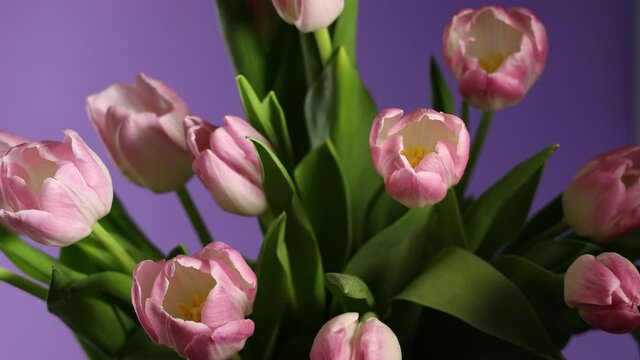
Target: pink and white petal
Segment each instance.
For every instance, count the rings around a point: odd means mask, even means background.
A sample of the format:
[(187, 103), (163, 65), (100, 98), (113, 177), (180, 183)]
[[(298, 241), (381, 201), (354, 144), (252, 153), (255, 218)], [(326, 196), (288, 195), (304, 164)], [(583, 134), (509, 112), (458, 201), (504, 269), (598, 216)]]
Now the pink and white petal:
[(144, 329), (155, 342), (158, 342), (158, 335), (156, 330), (152, 325), (146, 314), (146, 302), (151, 296), (152, 289), (156, 279), (162, 272), (166, 260), (162, 260), (157, 262), (147, 260), (140, 263), (134, 268), (133, 275), (133, 283), (131, 293), (132, 303), (138, 319)]
[(369, 144), (372, 155), (374, 165), (379, 172), (383, 167), (381, 163), (382, 151), (380, 148), (381, 144), (389, 137), (389, 130), (402, 118), (403, 110), (391, 108), (390, 109), (386, 109), (379, 113), (374, 120), (370, 133), (369, 140)]
[(619, 334), (628, 333), (640, 327), (640, 313), (638, 313), (637, 309), (605, 308), (580, 308), (580, 315), (586, 322), (592, 326), (610, 333)]
[(254, 145), (247, 137), (255, 138), (270, 148), (272, 147), (268, 140), (248, 123), (248, 122), (241, 118), (234, 116), (224, 116), (225, 125), (221, 128), (226, 130), (240, 148), (241, 148), (247, 159), (249, 159), (254, 166), (254, 168), (260, 168), (260, 162)]
[(67, 246), (87, 236), (91, 233), (91, 227), (86, 227), (86, 224), (67, 220), (54, 217), (52, 214), (39, 210), (21, 210), (15, 213), (0, 209), (0, 220), (10, 228), (19, 233), (23, 234), (40, 243), (46, 245), (62, 247)]
[(447, 187), (439, 174), (430, 172), (420, 172), (416, 173), (413, 169), (403, 169), (393, 173), (385, 182), (387, 191), (392, 198), (408, 207), (423, 207), (428, 205), (432, 205), (442, 200), (446, 195)]
[(200, 335), (194, 338), (191, 344), (185, 350), (185, 354), (189, 359), (198, 360), (225, 360), (237, 353), (244, 347), (247, 338), (253, 335), (255, 326), (252, 320), (245, 319), (228, 323), (213, 330), (211, 336)]
[(605, 266), (617, 277), (620, 282), (620, 287), (624, 295), (622, 299), (613, 299), (616, 304), (616, 300), (621, 301), (626, 304), (632, 303), (636, 306), (640, 306), (640, 275), (636, 267), (626, 258), (616, 253), (609, 252), (607, 253), (603, 253), (597, 256), (596, 259)]
[(315, 338), (311, 349), (310, 356), (311, 360), (349, 360), (354, 358), (355, 352), (353, 339), (356, 335), (358, 327), (358, 313), (351, 312), (339, 315), (330, 320), (322, 326)]
[(579, 257), (571, 264), (566, 273), (564, 279), (564, 298), (567, 305), (572, 308), (583, 304), (592, 305), (612, 305), (612, 293), (620, 287), (620, 280), (606, 266), (601, 263), (592, 255), (585, 254)]
[[(247, 155), (242, 147), (248, 145), (253, 146), (248, 139), (241, 138), (240, 142), (232, 136), (227, 127), (217, 128), (212, 135), (210, 140), (211, 150), (216, 156), (234, 171), (246, 178), (256, 185), (261, 185), (262, 181), (262, 175), (260, 163), (257, 159), (256, 150), (252, 147), (251, 152), (258, 162), (254, 163)], [(249, 144), (241, 144), (246, 141)]]
[(188, 116), (184, 121), (186, 133), (187, 146), (194, 158), (198, 156), (202, 152), (210, 148), (210, 141), (212, 133), (216, 130), (215, 126), (206, 122), (198, 117), (192, 116)]
[(159, 305), (148, 299), (145, 304), (145, 312), (151, 325), (156, 331), (157, 339), (157, 343), (161, 344), (176, 350), (181, 355), (185, 356), (185, 349), (196, 336), (203, 335), (211, 335), (211, 329), (202, 323), (173, 318)]
[(310, 32), (325, 28), (332, 24), (335, 19), (340, 15), (344, 7), (344, 0), (325, 0), (321, 1), (297, 1), (300, 7), (298, 16), (295, 22), (296, 27), (303, 32)]
[(389, 327), (376, 318), (370, 318), (361, 325), (361, 335), (358, 347), (358, 354), (359, 358), (363, 358), (369, 360), (402, 360), (401, 348), (397, 337)]
[(0, 156), (7, 150), (11, 147), (18, 145), (29, 142), (25, 138), (15, 135), (5, 131), (0, 131)]
[(222, 282), (218, 282), (208, 295), (201, 309), (201, 322), (212, 328), (216, 328), (233, 321), (244, 319), (247, 302), (246, 296), (236, 287), (227, 285)]

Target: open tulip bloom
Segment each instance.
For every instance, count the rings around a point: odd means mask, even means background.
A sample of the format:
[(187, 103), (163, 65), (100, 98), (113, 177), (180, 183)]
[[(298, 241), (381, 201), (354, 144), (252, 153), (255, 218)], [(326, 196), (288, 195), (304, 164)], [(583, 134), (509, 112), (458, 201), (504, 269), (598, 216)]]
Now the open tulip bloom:
[[(443, 34), (444, 59), (456, 78), (464, 103), (455, 105), (435, 59), (431, 63), (433, 104), (411, 111), (376, 108), (358, 72), (354, 44), (344, 38), (355, 32), (355, 2), (302, 0), (265, 2), (223, 0), (215, 1), (237, 74), (237, 83), (245, 114), (206, 121), (187, 110), (187, 101), (163, 81), (146, 75), (137, 76), (132, 85), (118, 83), (87, 97), (88, 116), (115, 167), (130, 181), (155, 193), (176, 192), (202, 245), (191, 254), (176, 238), (173, 250), (161, 252), (124, 209), (131, 199), (118, 200), (104, 162), (74, 130), (66, 130), (62, 142), (25, 138), (0, 128), (0, 248), (22, 273), (0, 268), (0, 280), (38, 298), (73, 331), (90, 359), (295, 359), (330, 360), (377, 359), (563, 359), (561, 351), (572, 336), (591, 328), (626, 334), (640, 328), (640, 276), (638, 272), (640, 223), (640, 146), (634, 145), (610, 151), (585, 164), (561, 195), (539, 210), (531, 208), (540, 173), (558, 146), (553, 144), (522, 161), (482, 193), (470, 195), (466, 189), (489, 129), (492, 112), (519, 103), (542, 74), (547, 54), (547, 33), (541, 21), (528, 9), (491, 6), (462, 10), (452, 17)], [(233, 247), (246, 240), (229, 234), (215, 242), (207, 229), (226, 226), (201, 216), (184, 185), (195, 174), (220, 210), (257, 218), (264, 237), (256, 259), (245, 258)], [(288, 48), (286, 56), (248, 45), (285, 38), (298, 39), (301, 33), (314, 31), (314, 36), (301, 35), (305, 45)], [(307, 82), (283, 70), (294, 64), (304, 67)], [(485, 111), (478, 125), (469, 115), (469, 104)], [(41, 252), (39, 245), (61, 247), (58, 257)], [(472, 139), (467, 128), (477, 128)]]

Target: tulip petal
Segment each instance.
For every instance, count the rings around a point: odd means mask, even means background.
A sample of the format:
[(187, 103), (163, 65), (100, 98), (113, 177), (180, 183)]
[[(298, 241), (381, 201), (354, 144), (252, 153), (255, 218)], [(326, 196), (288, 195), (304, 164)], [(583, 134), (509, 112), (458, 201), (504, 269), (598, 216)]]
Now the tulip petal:
[(148, 260), (140, 263), (136, 266), (133, 272), (133, 283), (131, 293), (133, 306), (139, 321), (145, 330), (155, 342), (158, 342), (158, 335), (148, 318), (145, 311), (146, 303), (151, 296), (152, 287), (156, 278), (160, 275), (165, 264), (165, 260), (163, 260), (156, 262)]
[(573, 308), (582, 304), (595, 305), (612, 305), (612, 294), (616, 289), (620, 287), (620, 281), (611, 270), (601, 263), (593, 255), (582, 255), (575, 260), (568, 269), (565, 275), (564, 286), (564, 298), (568, 306)]
[(185, 350), (185, 354), (189, 359), (208, 360), (223, 360), (228, 359), (233, 355), (240, 351), (244, 346), (246, 339), (253, 335), (255, 325), (252, 320), (244, 319), (228, 323), (213, 330), (212, 336), (200, 335), (195, 337), (189, 346)]
[(315, 337), (311, 350), (310, 355), (311, 360), (348, 360), (352, 359), (355, 351), (353, 341), (355, 335), (358, 328), (358, 313), (345, 313), (335, 317), (323, 325)]
[(385, 324), (376, 318), (370, 318), (361, 325), (362, 329), (360, 330), (362, 334), (360, 340), (358, 351), (360, 358), (365, 358), (368, 360), (401, 360), (402, 358), (400, 345), (397, 338), (391, 329)]
[(65, 222), (50, 213), (39, 210), (21, 210), (17, 212), (10, 212), (0, 208), (0, 220), (16, 232), (24, 234), (33, 240), (42, 244), (61, 247), (69, 245), (87, 236), (91, 233), (91, 228), (79, 222)]
[(585, 307), (580, 309), (580, 315), (588, 324), (607, 332), (617, 334), (621, 334), (628, 333), (640, 327), (640, 314), (636, 308), (616, 309), (612, 309), (608, 307)]

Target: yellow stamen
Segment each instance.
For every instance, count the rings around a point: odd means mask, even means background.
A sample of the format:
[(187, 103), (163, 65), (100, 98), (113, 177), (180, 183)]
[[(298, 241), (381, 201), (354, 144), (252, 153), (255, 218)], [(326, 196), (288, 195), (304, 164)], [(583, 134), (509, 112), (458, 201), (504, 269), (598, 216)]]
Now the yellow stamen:
[(190, 321), (201, 322), (201, 311), (203, 304), (203, 300), (198, 294), (193, 294), (191, 298), (190, 304), (186, 304), (190, 301), (188, 301), (185, 303), (180, 303), (178, 304), (180, 312), (182, 319)]
[(413, 168), (416, 168), (420, 162), (426, 154), (425, 150), (423, 145), (417, 145), (415, 146), (410, 146), (403, 149), (401, 153), (408, 161)]
[(479, 60), (479, 66), (483, 69), (488, 73), (492, 73), (496, 71), (502, 64), (505, 58), (503, 54), (499, 52), (494, 53), (490, 54), (486, 57)]

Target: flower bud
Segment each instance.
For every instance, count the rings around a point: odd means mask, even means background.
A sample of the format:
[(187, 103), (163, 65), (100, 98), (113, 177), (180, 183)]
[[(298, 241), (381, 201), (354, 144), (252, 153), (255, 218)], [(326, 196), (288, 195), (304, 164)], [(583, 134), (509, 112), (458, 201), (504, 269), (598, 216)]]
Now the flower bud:
[(381, 112), (374, 121), (369, 140), (374, 166), (384, 179), (387, 192), (392, 198), (408, 207), (421, 207), (439, 202), (446, 196), (447, 190), (459, 182), (464, 172), (468, 160), (470, 140), (469, 134), (463, 121), (455, 116), (428, 109), (419, 109), (404, 116), (401, 109), (388, 109)]
[(462, 96), (471, 104), (481, 109), (492, 111), (501, 109), (519, 102), (535, 82), (543, 71), (548, 51), (547, 37), (545, 27), (529, 10), (522, 8), (505, 9), (495, 6), (487, 6), (478, 10), (464, 9), (458, 12), (446, 27), (443, 36), (443, 50), (445, 59), (449, 68), (460, 82), (459, 86)]
[(613, 240), (639, 227), (640, 223), (640, 144), (621, 148), (601, 155), (592, 160), (581, 169), (564, 192), (562, 198), (564, 214), (568, 224), (578, 235), (585, 236), (600, 242), (605, 242)]
[(89, 116), (113, 160), (120, 170), (134, 183), (158, 193), (174, 191), (182, 187), (192, 176), (191, 161), (186, 145), (183, 121), (188, 113), (186, 104), (172, 89), (157, 79), (141, 74), (136, 77), (134, 85), (118, 84), (112, 85), (102, 92), (87, 97), (87, 108)]
[(110, 176), (104, 164), (74, 131), (66, 130), (63, 142), (46, 141), (25, 143), (9, 148), (0, 159), (0, 220), (8, 227), (16, 232), (24, 234), (41, 244), (57, 246), (67, 246), (89, 235), (97, 220), (109, 213), (113, 198), (113, 190)]
[(193, 170), (203, 183), (219, 206), (226, 211), (243, 215), (258, 215), (264, 212), (267, 206), (265, 197), (262, 187), (262, 175), (260, 162), (254, 146), (248, 137), (256, 138), (268, 145), (267, 140), (244, 120), (233, 116), (226, 116), (224, 125), (217, 128), (196, 117), (190, 117), (185, 120), (188, 146), (195, 158), (193, 165)]
[(220, 241), (208, 245), (201, 251), (193, 256), (179, 255), (173, 259), (157, 261), (144, 261), (137, 265), (133, 272), (132, 300), (134, 308), (141, 325), (154, 342), (172, 348), (181, 355), (190, 359), (207, 360), (221, 360), (229, 358), (243, 348), (246, 340), (254, 331), (254, 323), (245, 317), (251, 313), (257, 289), (257, 277), (240, 254), (235, 250)]
[(564, 282), (564, 298), (567, 305), (572, 308), (578, 308), (580, 314), (585, 321), (592, 326), (608, 332), (618, 334), (630, 332), (640, 326), (640, 314), (637, 309), (640, 304), (640, 275), (634, 265), (627, 259), (615, 253), (604, 253), (595, 257), (591, 255), (582, 255), (573, 262), (566, 272)]
[(382, 360), (402, 360), (401, 349), (397, 338), (389, 327), (374, 317), (369, 318), (361, 322), (358, 321), (359, 313), (346, 313), (329, 320), (320, 330), (314, 340), (310, 353), (311, 360), (342, 360), (359, 359)]
[(344, 6), (344, 0), (272, 0), (275, 8), (282, 19), (288, 23), (295, 25), (301, 32), (312, 32), (329, 26), (342, 13)]
[(28, 142), (26, 139), (20, 137), (4, 131), (0, 131), (0, 156), (10, 148), (23, 143)]

